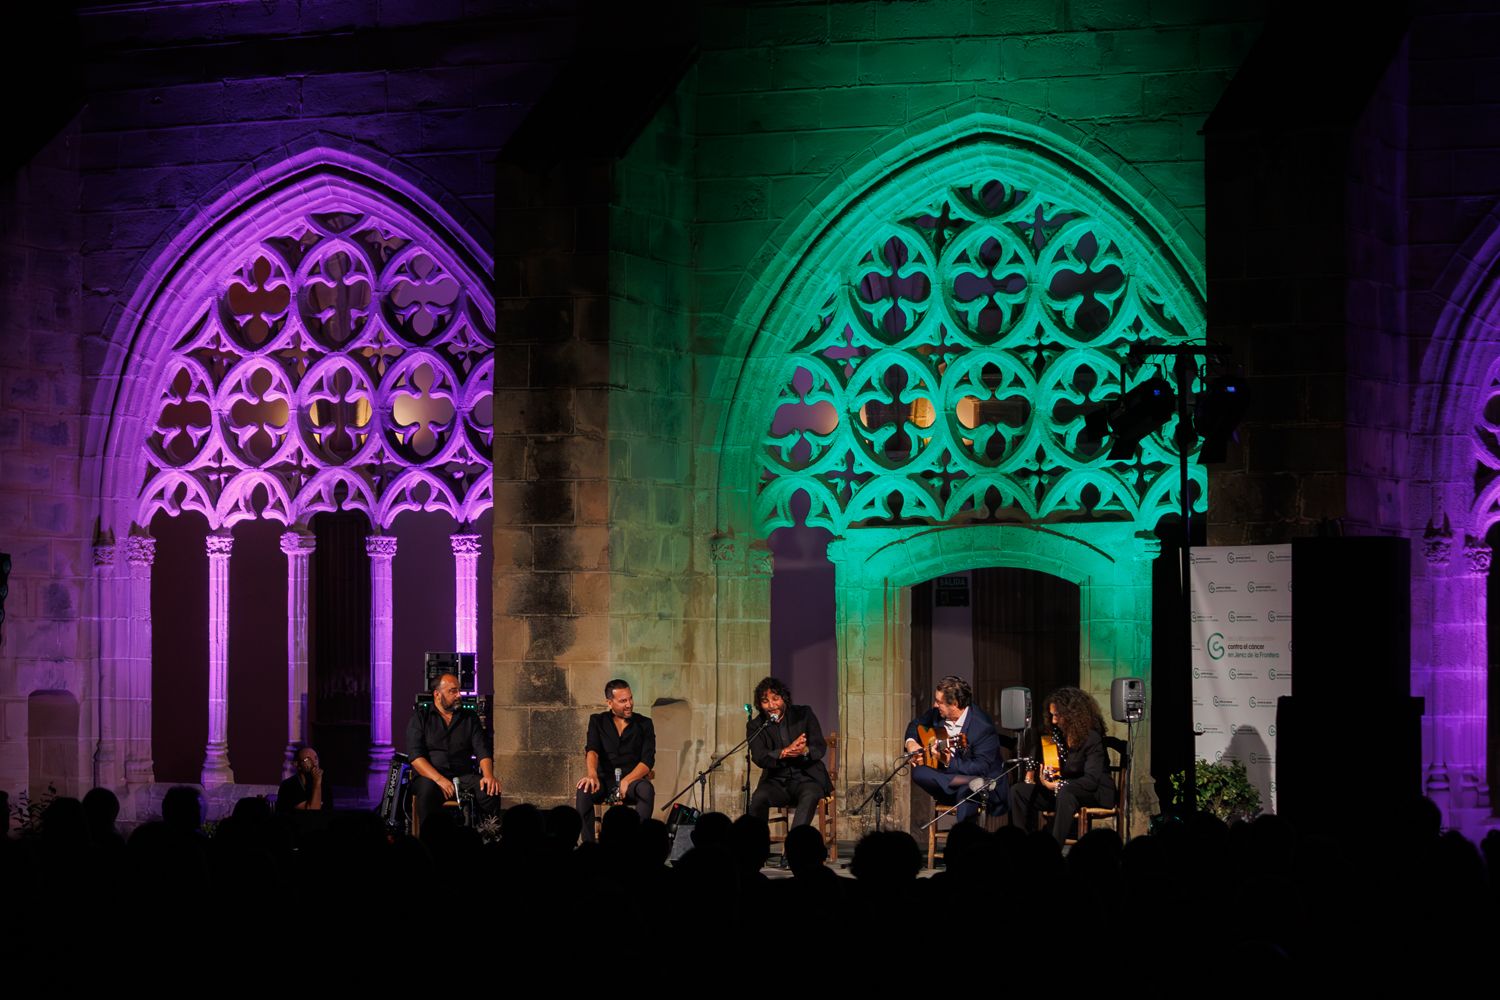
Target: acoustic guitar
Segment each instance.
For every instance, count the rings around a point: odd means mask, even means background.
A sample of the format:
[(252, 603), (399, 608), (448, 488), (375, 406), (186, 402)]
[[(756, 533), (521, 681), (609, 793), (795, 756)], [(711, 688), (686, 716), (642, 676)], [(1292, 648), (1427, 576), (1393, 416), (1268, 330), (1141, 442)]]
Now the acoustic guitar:
[(931, 728), (918, 725), (918, 740), (921, 744), (921, 750), (913, 752), (921, 756), (919, 762), (937, 770), (943, 765), (943, 754), (954, 755), (968, 746), (967, 736), (962, 733), (949, 737), (945, 728)]

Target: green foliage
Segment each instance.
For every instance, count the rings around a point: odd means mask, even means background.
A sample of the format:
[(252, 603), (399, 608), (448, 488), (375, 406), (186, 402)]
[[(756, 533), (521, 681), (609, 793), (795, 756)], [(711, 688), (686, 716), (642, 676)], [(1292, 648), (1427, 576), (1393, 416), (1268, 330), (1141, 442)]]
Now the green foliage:
[[(1260, 792), (1249, 780), (1244, 762), (1209, 762), (1200, 758), (1196, 763), (1196, 799), (1198, 809), (1212, 814), (1226, 822), (1252, 819), (1261, 812)], [(1180, 771), (1170, 777), (1173, 805), (1182, 804), (1186, 773)]]
[(8, 812), (12, 831), (22, 836), (33, 834), (39, 829), (42, 816), (57, 794), (57, 789), (50, 783), (45, 791), (34, 801), (30, 799), (28, 790), (22, 790), (13, 802), (6, 795), (4, 799)]

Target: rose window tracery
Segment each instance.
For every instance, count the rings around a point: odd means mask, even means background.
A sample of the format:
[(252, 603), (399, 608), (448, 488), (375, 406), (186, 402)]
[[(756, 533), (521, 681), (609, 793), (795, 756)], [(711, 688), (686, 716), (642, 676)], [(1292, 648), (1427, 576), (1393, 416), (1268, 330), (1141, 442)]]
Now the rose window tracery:
[[(1177, 458), (1171, 440), (1176, 418), (1145, 440), (1137, 460), (1111, 463), (1104, 448), (1083, 433), (1086, 414), (1152, 375), (1172, 380), (1169, 362), (1133, 359), (1121, 370), (1133, 343), (1174, 344), (1201, 337), (1201, 307), (1186, 319), (1168, 303), (1181, 300), (1180, 281), (1116, 215), (1040, 171), (1033, 177), (1019, 164), (1013, 177), (996, 176), (911, 199), (908, 213), (873, 223), (860, 249), (822, 268), (826, 275), (805, 297), (793, 348), (782, 358), (762, 444), (757, 519), (764, 531), (793, 523), (792, 500), (800, 492), (808, 502), (806, 522), (838, 533), (861, 525), (969, 521), (1135, 520), (1148, 527), (1179, 508)], [(1203, 510), (1206, 480), (1201, 466), (1191, 467), (1195, 508)]]
[(249, 243), (235, 260), (162, 369), (155, 422), (146, 435), (146, 465), (139, 520), (146, 524), (157, 511), (202, 513), (215, 530), (245, 518), (268, 517), (290, 524), (320, 511), (360, 509), (383, 528), (403, 509), (443, 510), (461, 522), (471, 521), (490, 506), (494, 340), (486, 310), (430, 239), (361, 210), (292, 215), (276, 232)]

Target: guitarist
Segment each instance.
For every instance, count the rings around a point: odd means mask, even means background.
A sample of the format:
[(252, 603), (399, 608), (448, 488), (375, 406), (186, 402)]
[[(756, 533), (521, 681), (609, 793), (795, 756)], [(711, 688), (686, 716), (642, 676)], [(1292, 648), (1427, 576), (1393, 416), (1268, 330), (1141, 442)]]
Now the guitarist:
[(1048, 701), (1051, 729), (1055, 733), (1061, 767), (1057, 773), (1029, 771), (1024, 781), (1011, 789), (1011, 822), (1029, 832), (1035, 828), (1040, 810), (1055, 809), (1052, 834), (1061, 846), (1075, 829), (1074, 818), (1079, 808), (1085, 806), (1114, 807), (1117, 789), (1109, 772), (1102, 712), (1092, 696), (1077, 687), (1063, 687), (1054, 692)]
[[(911, 722), (906, 731), (905, 748), (909, 754), (921, 754), (923, 746), (918, 734), (922, 727), (933, 730), (935, 736), (945, 744), (937, 758), (935, 767), (920, 763), (912, 769), (912, 780), (942, 806), (951, 806), (969, 794), (969, 786), (973, 778), (1000, 779), (1000, 784), (987, 795), (1003, 812), (1008, 798), (1000, 750), (1000, 737), (992, 719), (972, 701), (972, 687), (961, 677), (950, 675), (940, 680), (935, 691), (932, 708)], [(959, 806), (955, 818), (961, 822), (976, 815), (980, 803), (987, 797), (982, 795)]]

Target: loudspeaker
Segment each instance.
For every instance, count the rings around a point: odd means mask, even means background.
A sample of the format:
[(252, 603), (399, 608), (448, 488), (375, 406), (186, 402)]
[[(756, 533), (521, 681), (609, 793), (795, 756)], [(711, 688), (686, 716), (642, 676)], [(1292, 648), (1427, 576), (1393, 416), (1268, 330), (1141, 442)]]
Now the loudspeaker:
[(671, 843), (669, 862), (675, 863), (693, 847), (691, 835), (700, 814), (699, 810), (681, 803), (676, 803), (671, 808), (666, 823)]
[(1128, 723), (1140, 722), (1144, 715), (1145, 699), (1144, 681), (1140, 678), (1132, 677), (1115, 678), (1111, 687), (1111, 716), (1115, 722)]
[(1032, 712), (1031, 691), (1022, 685), (1003, 688), (1001, 694), (1000, 715), (1000, 728), (1019, 731), (1027, 729), (1031, 726)]
[(430, 652), (425, 653), (426, 690), (431, 691), (439, 677), (445, 674), (453, 674), (459, 677), (461, 692), (477, 692), (475, 654), (471, 652)]

